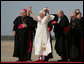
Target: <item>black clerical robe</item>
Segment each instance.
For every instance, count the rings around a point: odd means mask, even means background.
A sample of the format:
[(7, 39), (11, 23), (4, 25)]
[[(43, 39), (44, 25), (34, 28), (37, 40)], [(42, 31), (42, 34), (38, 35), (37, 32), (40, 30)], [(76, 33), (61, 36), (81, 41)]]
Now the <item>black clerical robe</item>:
[(19, 16), (14, 20), (13, 25), (14, 23), (13, 27), (13, 31), (16, 31), (14, 42), (15, 42), (14, 45), (14, 52), (13, 57), (18, 57), (19, 59), (19, 60), (23, 61), (25, 59), (25, 55), (26, 49), (25, 49), (27, 41), (26, 43), (26, 40), (27, 28), (18, 28), (20, 24), (23, 24), (25, 19), (27, 19), (27, 16), (24, 17), (20, 16)]
[(70, 31), (69, 24), (69, 20), (68, 19), (65, 15), (61, 17), (59, 23), (56, 23), (54, 27), (54, 31), (56, 39), (55, 49), (57, 53), (61, 56), (63, 57), (61, 58), (68, 58), (69, 56), (69, 42), (70, 44), (69, 39), (69, 29)]
[[(31, 55), (33, 40), (33, 38), (34, 34), (33, 36), (35, 26), (35, 22), (32, 17), (28, 16), (23, 17), (19, 16), (14, 20), (13, 32), (14, 31), (16, 31), (15, 38), (14, 51), (13, 57), (18, 57), (20, 61), (21, 60), (26, 60), (31, 59)], [(23, 24), (24, 23), (28, 26), (25, 28), (18, 28), (20, 24)]]
[(80, 59), (83, 55), (83, 32), (84, 34), (83, 29), (83, 23), (84, 25), (82, 17), (79, 21), (79, 19), (72, 20), (72, 18), (70, 24), (71, 29), (70, 33), (71, 35), (71, 51), (70, 49), (71, 53), (69, 54), (71, 54), (71, 58), (79, 58), (80, 56)]
[(23, 21), (27, 24), (27, 28), (26, 39), (26, 60), (31, 60), (31, 55), (33, 43), (35, 32), (36, 24), (37, 20), (36, 22), (32, 17), (28, 16), (26, 17), (28, 18)]

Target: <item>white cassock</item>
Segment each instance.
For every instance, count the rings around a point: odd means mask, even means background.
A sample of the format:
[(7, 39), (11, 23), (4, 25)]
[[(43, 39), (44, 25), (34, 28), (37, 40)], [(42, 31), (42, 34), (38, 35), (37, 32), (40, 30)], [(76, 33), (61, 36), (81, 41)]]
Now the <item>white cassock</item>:
[[(48, 23), (49, 21), (54, 19), (54, 16), (52, 15), (51, 14), (49, 18), (49, 15), (45, 16), (42, 20), (39, 15), (38, 18), (37, 16), (38, 22), (35, 36), (35, 55), (44, 55), (47, 56), (50, 52), (51, 54), (51, 46), (49, 33), (48, 28)], [(42, 49), (42, 44), (45, 43), (46, 45), (46, 50), (44, 52)]]

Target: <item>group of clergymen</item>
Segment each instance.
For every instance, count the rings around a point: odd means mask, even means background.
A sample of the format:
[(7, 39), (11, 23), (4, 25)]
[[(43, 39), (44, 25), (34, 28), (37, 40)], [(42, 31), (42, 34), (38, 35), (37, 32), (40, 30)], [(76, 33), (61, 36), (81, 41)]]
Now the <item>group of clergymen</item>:
[[(65, 12), (61, 10), (57, 11), (57, 14), (50, 14), (48, 9), (46, 7), (45, 9), (45, 15), (43, 12), (39, 14), (39, 17), (44, 17), (48, 15), (49, 14), (54, 16), (54, 18), (48, 22), (47, 27), (49, 28), (47, 28), (49, 32), (50, 41), (51, 45), (51, 50), (52, 52), (48, 54), (47, 56), (41, 56), (43, 57), (39, 56), (41, 57), (37, 56), (40, 58), (36, 61), (47, 61), (51, 58), (53, 58), (53, 57), (52, 53), (53, 53), (52, 46), (51, 30), (53, 29), (53, 31), (55, 34), (56, 41), (55, 46), (55, 48), (54, 48), (59, 56), (61, 56), (62, 59), (57, 61), (71, 61), (77, 59), (75, 60), (81, 59), (82, 61), (83, 55), (83, 32), (84, 34), (83, 29), (83, 18), (81, 13), (79, 9), (76, 9), (72, 14), (71, 12), (70, 19), (70, 24), (68, 19), (67, 16), (63, 13)], [(13, 23), (14, 24), (13, 27), (13, 34), (15, 38), (14, 41), (15, 42), (14, 45), (14, 52), (13, 57), (17, 57), (20, 59), (17, 61), (32, 61), (31, 57), (33, 44), (35, 35), (36, 35), (36, 30), (38, 26), (37, 23), (38, 25), (38, 20), (37, 22), (36, 17), (32, 12), (32, 8), (31, 6), (27, 9), (29, 10), (24, 9), (23, 8), (20, 12), (21, 15), (16, 18)], [(39, 35), (40, 37), (40, 34)]]

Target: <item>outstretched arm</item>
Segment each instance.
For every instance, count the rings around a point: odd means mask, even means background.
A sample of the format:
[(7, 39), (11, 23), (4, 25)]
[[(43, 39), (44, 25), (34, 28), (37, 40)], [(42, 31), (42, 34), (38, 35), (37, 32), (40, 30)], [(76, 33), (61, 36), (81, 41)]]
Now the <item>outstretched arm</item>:
[(36, 17), (34, 14), (31, 14), (31, 18), (32, 16), (33, 20), (38, 21), (37, 15)]

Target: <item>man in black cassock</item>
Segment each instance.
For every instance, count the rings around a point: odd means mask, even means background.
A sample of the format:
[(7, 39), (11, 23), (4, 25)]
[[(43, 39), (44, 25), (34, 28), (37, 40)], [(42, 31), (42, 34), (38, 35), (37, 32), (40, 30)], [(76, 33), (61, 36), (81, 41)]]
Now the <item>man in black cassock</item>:
[(20, 13), (21, 13), (21, 16), (19, 16), (15, 19), (13, 23), (14, 23), (13, 30), (13, 34), (15, 38), (14, 41), (15, 42), (14, 45), (14, 52), (13, 57), (18, 57), (20, 59), (17, 61), (25, 61), (25, 55), (26, 49), (25, 49), (27, 41), (26, 43), (26, 36), (27, 30), (27, 26), (24, 21), (26, 19), (27, 19), (26, 13), (26, 9), (22, 9)]
[(24, 22), (27, 24), (27, 31), (26, 38), (27, 36), (26, 41), (27, 41), (26, 46), (26, 60), (31, 61), (32, 61), (31, 58), (32, 49), (33, 45), (33, 42), (35, 34), (36, 25), (37, 21), (35, 21), (33, 17), (32, 18), (30, 12), (28, 15), (27, 13), (27, 18), (29, 19), (25, 20), (28, 22)]
[(56, 52), (60, 55), (58, 56), (61, 56), (63, 61), (69, 59), (70, 57), (70, 53), (69, 55), (70, 51), (69, 53), (69, 46), (70, 42), (69, 39), (70, 41), (69, 32), (69, 28), (70, 30), (69, 25), (69, 20), (68, 19), (64, 14), (62, 10), (59, 10), (57, 14), (58, 18), (59, 18), (57, 22), (54, 26), (54, 30), (56, 41), (55, 48)]
[[(81, 59), (82, 57), (83, 59), (83, 34), (84, 34), (83, 30), (83, 26), (84, 24), (82, 15), (80, 9), (77, 9), (74, 11), (76, 15), (77, 20), (76, 18), (76, 21), (79, 21), (78, 26), (80, 25), (81, 26), (77, 28), (79, 29), (80, 27), (80, 38), (79, 38), (81, 42), (81, 55), (79, 55)], [(77, 17), (78, 15), (78, 19)]]
[(26, 9), (22, 9), (21, 12), (21, 16), (19, 16), (14, 20), (13, 33), (15, 35), (15, 39), (14, 52), (13, 57), (17, 57), (20, 59), (17, 61), (24, 61), (31, 60), (32, 44), (33, 44), (33, 34), (34, 30), (33, 32), (34, 25), (34, 21), (35, 22), (32, 17), (26, 15), (27, 12)]
[(75, 18), (74, 20), (72, 16), (71, 19), (70, 25), (71, 29), (71, 36), (72, 50), (70, 51), (73, 51), (72, 56), (71, 54), (72, 60), (78, 61), (83, 59), (83, 32), (84, 34), (83, 30), (83, 26), (84, 22), (83, 24), (83, 18), (81, 17), (81, 13), (79, 11), (77, 14), (76, 12)]

